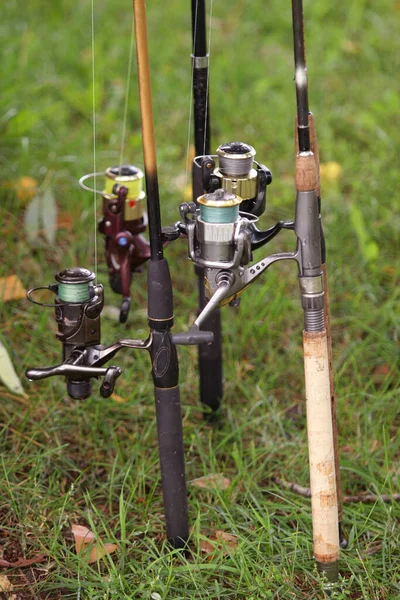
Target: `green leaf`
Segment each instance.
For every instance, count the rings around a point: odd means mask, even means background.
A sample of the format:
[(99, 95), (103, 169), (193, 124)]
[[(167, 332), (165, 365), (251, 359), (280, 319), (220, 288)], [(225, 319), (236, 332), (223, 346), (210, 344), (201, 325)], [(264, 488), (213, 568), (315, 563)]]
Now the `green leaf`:
[(40, 214), (41, 219), (43, 226), (43, 232), (46, 239), (49, 244), (54, 244), (55, 242), (57, 226), (57, 207), (53, 192), (51, 187), (47, 187), (43, 195), (42, 200)]
[(24, 218), (24, 229), (29, 243), (34, 244), (38, 237), (40, 229), (40, 221), (41, 201), (41, 197), (37, 194), (28, 205), (25, 211)]
[(6, 349), (0, 341), (0, 379), (9, 390), (16, 394), (24, 395), (24, 390), (22, 386), (21, 382), (18, 376), (15, 371), (14, 367)]

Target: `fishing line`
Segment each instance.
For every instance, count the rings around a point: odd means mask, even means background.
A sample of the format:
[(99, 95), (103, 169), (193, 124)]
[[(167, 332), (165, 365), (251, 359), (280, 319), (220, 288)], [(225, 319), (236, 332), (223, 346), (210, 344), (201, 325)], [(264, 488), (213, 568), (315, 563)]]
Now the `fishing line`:
[(96, 154), (96, 102), (95, 79), (95, 37), (94, 14), (94, 0), (91, 0), (91, 39), (92, 61), (92, 120), (93, 152), (93, 170), (94, 184), (93, 203), (94, 225), (94, 272), (97, 276), (97, 264), (98, 260), (97, 251), (97, 203), (96, 199), (97, 181)]
[(189, 158), (190, 150), (191, 128), (192, 116), (193, 94), (194, 65), (195, 63), (195, 42), (197, 31), (198, 0), (196, 2), (194, 34), (192, 44), (192, 52), (191, 56), (192, 60), (191, 73), (190, 89), (189, 96), (189, 104), (188, 127), (187, 141), (186, 154), (186, 164), (185, 175), (184, 192), (185, 194), (188, 185), (189, 171)]
[[(204, 130), (206, 133), (207, 129), (208, 104), (209, 102), (209, 90), (210, 68), (211, 46), (212, 19), (213, 1), (214, 0), (210, 0), (209, 26), (208, 38), (209, 42), (208, 47), (208, 64), (207, 75), (206, 98), (205, 115), (204, 126)], [(206, 147), (206, 140), (207, 136), (205, 132), (204, 138), (203, 151), (203, 155), (205, 155)]]
[(132, 18), (132, 26), (130, 44), (128, 64), (127, 79), (125, 89), (125, 99), (123, 119), (121, 138), (121, 143), (119, 163), (119, 174), (121, 174), (125, 145), (126, 132), (129, 98), (130, 84), (132, 67), (133, 57), (133, 51), (135, 43), (134, 32), (134, 21)]

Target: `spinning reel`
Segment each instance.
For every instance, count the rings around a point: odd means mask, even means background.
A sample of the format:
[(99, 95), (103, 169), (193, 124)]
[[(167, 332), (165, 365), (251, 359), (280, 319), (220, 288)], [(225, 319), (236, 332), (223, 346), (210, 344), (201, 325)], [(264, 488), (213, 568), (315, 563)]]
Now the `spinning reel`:
[[(113, 393), (116, 381), (123, 371), (117, 366), (103, 367), (122, 348), (153, 350), (155, 333), (150, 334), (146, 340), (122, 339), (107, 347), (101, 344), (100, 316), (104, 305), (103, 285), (94, 283), (95, 273), (83, 268), (69, 268), (62, 271), (55, 276), (57, 284), (32, 288), (28, 293), (28, 299), (37, 305), (55, 308), (55, 318), (58, 328), (57, 338), (62, 344), (62, 363), (52, 367), (27, 369), (26, 376), (31, 380), (39, 380), (54, 376), (62, 376), (66, 377), (67, 393), (71, 398), (80, 400), (89, 397), (92, 392), (92, 378), (104, 377), (99, 391), (101, 396), (107, 398)], [(191, 331), (171, 335), (172, 344), (192, 345), (212, 342), (212, 334), (192, 328)], [(42, 304), (32, 298), (32, 294), (39, 289), (48, 289), (56, 295), (54, 304)]]
[[(120, 322), (125, 323), (128, 317), (131, 302), (130, 287), (132, 272), (140, 270), (141, 265), (150, 258), (150, 249), (149, 242), (141, 234), (145, 231), (147, 224), (147, 216), (145, 210), (145, 202), (146, 196), (143, 190), (143, 172), (135, 166), (129, 165), (123, 165), (108, 168), (105, 173), (105, 188), (102, 193), (103, 205), (103, 217), (98, 226), (99, 232), (105, 235), (105, 251), (109, 274), (110, 286), (114, 292), (123, 296), (120, 312)], [(86, 176), (80, 180), (85, 181)]]
[(198, 195), (204, 191), (208, 193), (213, 192), (220, 188), (241, 198), (241, 210), (259, 217), (265, 211), (266, 197), (266, 188), (272, 181), (272, 174), (268, 168), (254, 160), (257, 151), (251, 146), (242, 142), (232, 142), (219, 145), (214, 156), (199, 156), (194, 159), (193, 172), (196, 181), (201, 181), (202, 189)]
[[(272, 264), (280, 260), (295, 260), (298, 264), (300, 286), (305, 317), (305, 323), (307, 331), (319, 331), (323, 326), (323, 288), (321, 272), (320, 218), (315, 191), (298, 191), (296, 205), (296, 221), (281, 221), (265, 231), (260, 231), (257, 227), (258, 216), (265, 210), (266, 187), (273, 179), (267, 167), (259, 166), (258, 170), (252, 168), (255, 152), (251, 146), (238, 142), (221, 145), (217, 151), (220, 167), (210, 166), (212, 159), (208, 157), (201, 157), (203, 174), (211, 173), (207, 178), (204, 174), (203, 182), (213, 191), (201, 195), (195, 203), (182, 203), (179, 210), (183, 221), (176, 226), (188, 236), (188, 256), (196, 266), (203, 269), (206, 293), (210, 300), (194, 322), (199, 327), (217, 307), (229, 303), (236, 305), (240, 302), (240, 294)], [(254, 251), (268, 243), (282, 229), (294, 230), (297, 237), (297, 249), (293, 252), (276, 253), (266, 257), (251, 265)], [(238, 190), (245, 194), (245, 199), (239, 195)], [(197, 157), (194, 162), (200, 164)], [(306, 162), (308, 157), (302, 157)]]

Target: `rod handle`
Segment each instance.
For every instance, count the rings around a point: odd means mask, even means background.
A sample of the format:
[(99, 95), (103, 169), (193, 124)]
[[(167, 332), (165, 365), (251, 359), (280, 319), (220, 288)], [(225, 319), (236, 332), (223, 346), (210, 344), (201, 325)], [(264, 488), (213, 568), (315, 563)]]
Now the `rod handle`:
[(303, 192), (316, 191), (318, 183), (318, 178), (315, 157), (311, 151), (306, 153), (297, 153), (295, 163), (295, 178), (296, 190), (299, 192)]
[[(320, 163), (318, 142), (317, 138), (315, 120), (314, 114), (311, 112), (309, 112), (309, 129), (311, 150), (314, 155), (316, 165), (317, 175), (317, 186), (316, 188), (318, 198), (321, 196), (320, 171)], [(296, 156), (299, 152), (299, 145), (297, 132), (298, 126), (298, 118), (296, 114), (295, 127), (295, 148)]]
[(337, 501), (331, 405), (328, 350), (326, 330), (318, 332), (303, 332), (305, 383), (307, 410), (307, 427), (309, 455), (314, 551), (314, 555), (319, 565), (337, 563), (339, 556), (338, 507)]

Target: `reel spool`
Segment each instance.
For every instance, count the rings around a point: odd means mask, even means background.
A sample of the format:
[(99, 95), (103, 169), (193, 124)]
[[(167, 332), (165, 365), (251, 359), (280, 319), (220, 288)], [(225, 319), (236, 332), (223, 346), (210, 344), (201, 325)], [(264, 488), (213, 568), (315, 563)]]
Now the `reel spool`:
[[(256, 150), (248, 144), (237, 141), (223, 144), (218, 147), (214, 156), (195, 157), (195, 165), (201, 166), (203, 174), (203, 186), (207, 193), (220, 188), (229, 193), (237, 194), (242, 200), (241, 210), (259, 216), (265, 211), (266, 199), (266, 187), (272, 182), (272, 175), (269, 169), (255, 161)], [(217, 159), (218, 167), (215, 160)]]
[[(120, 209), (114, 208), (118, 203), (118, 193), (121, 186), (127, 187), (127, 191), (123, 208), (123, 217), (124, 221), (136, 221), (144, 218), (145, 212), (145, 203), (146, 195), (143, 189), (143, 184), (144, 174), (140, 169), (132, 165), (123, 165), (108, 168), (105, 173), (105, 187), (103, 193), (103, 207), (104, 213), (108, 210), (115, 212)], [(107, 225), (106, 223), (104, 233), (108, 236)]]

